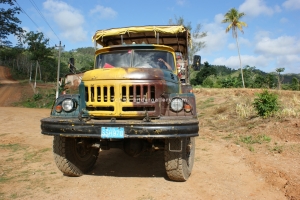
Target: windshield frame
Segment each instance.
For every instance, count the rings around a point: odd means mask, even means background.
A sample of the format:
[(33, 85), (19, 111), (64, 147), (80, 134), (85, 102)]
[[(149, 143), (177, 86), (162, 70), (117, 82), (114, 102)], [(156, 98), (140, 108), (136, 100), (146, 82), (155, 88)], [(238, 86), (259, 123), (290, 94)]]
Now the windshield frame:
[(107, 51), (99, 52), (95, 57), (95, 69), (108, 68), (157, 68), (166, 70), (175, 71), (176, 70), (175, 65), (175, 60), (174, 53), (166, 50), (160, 49), (155, 49), (153, 48), (149, 49), (147, 48), (143, 49), (137, 48), (139, 49), (131, 48), (125, 48), (123, 49), (118, 49), (111, 51)]

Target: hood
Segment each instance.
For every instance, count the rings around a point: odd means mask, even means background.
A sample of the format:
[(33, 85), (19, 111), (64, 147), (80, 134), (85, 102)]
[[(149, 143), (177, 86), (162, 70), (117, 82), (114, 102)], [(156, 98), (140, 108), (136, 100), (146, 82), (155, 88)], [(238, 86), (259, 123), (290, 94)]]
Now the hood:
[(85, 72), (82, 78), (82, 81), (101, 80), (161, 80), (172, 81), (178, 82), (178, 79), (176, 75), (171, 71), (154, 68), (108, 68), (106, 69), (97, 69)]

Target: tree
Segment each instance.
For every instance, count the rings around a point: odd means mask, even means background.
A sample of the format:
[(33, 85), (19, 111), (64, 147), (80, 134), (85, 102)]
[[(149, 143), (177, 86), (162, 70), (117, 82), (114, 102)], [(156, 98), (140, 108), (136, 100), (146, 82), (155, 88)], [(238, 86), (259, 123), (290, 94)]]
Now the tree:
[(26, 34), (26, 38), (24, 42), (28, 44), (28, 50), (31, 52), (32, 56), (31, 60), (36, 60), (41, 61), (48, 57), (53, 55), (52, 50), (54, 48), (47, 47), (50, 40), (45, 38), (43, 33), (41, 32), (33, 33), (35, 32), (31, 31), (30, 32)]
[(269, 89), (273, 89), (276, 88), (276, 75), (274, 73), (270, 73), (266, 75), (265, 79), (267, 86)]
[(235, 37), (238, 50), (240, 65), (242, 80), (243, 86), (245, 89), (245, 85), (243, 75), (243, 71), (241, 61), (239, 46), (238, 39), (238, 34), (237, 29), (239, 29), (243, 34), (243, 26), (247, 28), (247, 24), (245, 22), (239, 21), (245, 14), (243, 12), (239, 13), (235, 8), (232, 8), (225, 14), (222, 23), (229, 23), (228, 27), (226, 29), (226, 33), (227, 33), (231, 30), (232, 30), (232, 34), (234, 39)]
[[(51, 64), (53, 60), (53, 48), (47, 47), (49, 42), (49, 39), (44, 38), (44, 33), (40, 32), (35, 33), (31, 31), (30, 32), (26, 34), (24, 43), (27, 43), (28, 47), (28, 50), (31, 54), (31, 60), (37, 61), (37, 66), (40, 66), (41, 63), (43, 67), (44, 65), (45, 72), (47, 71), (51, 71), (51, 68), (53, 68), (53, 64), (52, 66)], [(40, 80), (41, 78), (41, 67), (38, 67), (40, 71)], [(49, 79), (48, 75), (46, 79)], [(37, 72), (37, 67), (36, 69), (36, 74)], [(47, 67), (45, 66), (48, 65)]]
[(204, 62), (204, 66), (197, 74), (194, 80), (193, 78), (191, 81), (192, 86), (193, 85), (202, 85), (204, 80), (208, 77), (212, 75), (216, 75), (216, 69), (210, 66), (208, 62)]
[(3, 48), (3, 46), (10, 46), (11, 44), (11, 42), (7, 40), (9, 35), (13, 34), (18, 36), (22, 35), (23, 31), (23, 29), (17, 25), (21, 23), (21, 22), (15, 15), (20, 13), (21, 10), (20, 7), (14, 6), (16, 1), (14, 0), (0, 0), (0, 4), (9, 4), (10, 8), (4, 9), (1, 5), (0, 12), (0, 48)]
[(198, 52), (203, 48), (205, 47), (205, 42), (204, 42), (200, 40), (208, 34), (206, 32), (202, 32), (200, 31), (202, 27), (201, 24), (197, 24), (196, 28), (193, 32), (191, 22), (185, 22), (184, 18), (182, 17), (177, 18), (177, 16), (175, 16), (174, 23), (172, 19), (169, 20), (169, 24), (172, 25), (182, 25), (186, 27), (191, 33), (192, 39), (192, 46), (188, 49), (189, 53), (188, 57), (189, 57), (191, 63), (192, 61), (193, 55), (194, 55)]
[(291, 89), (294, 90), (299, 91), (300, 85), (299, 84), (299, 80), (295, 77), (292, 78)]
[(280, 91), (281, 87), (281, 81), (282, 81), (280, 77), (280, 73), (284, 71), (286, 69), (284, 68), (276, 68), (277, 75), (278, 81), (278, 88)]

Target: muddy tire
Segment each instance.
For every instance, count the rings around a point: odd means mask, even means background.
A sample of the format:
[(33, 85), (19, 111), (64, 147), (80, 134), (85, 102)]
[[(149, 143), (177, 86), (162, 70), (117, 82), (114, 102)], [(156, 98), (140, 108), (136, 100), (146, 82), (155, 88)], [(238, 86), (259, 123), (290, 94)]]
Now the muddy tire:
[(167, 139), (165, 142), (165, 148), (164, 152), (165, 162), (165, 166), (166, 172), (169, 178), (174, 181), (182, 181), (180, 182), (186, 181), (189, 177), (191, 173), (193, 167), (195, 154), (195, 138), (193, 137), (187, 137), (189, 138), (185, 138)]
[(54, 136), (53, 145), (53, 149), (54, 157), (56, 164), (60, 171), (62, 171), (64, 175), (69, 176), (80, 176), (85, 173), (91, 170), (95, 163), (97, 159), (99, 152), (99, 148), (93, 148), (89, 145), (88, 140), (85, 139), (61, 137), (59, 136)]

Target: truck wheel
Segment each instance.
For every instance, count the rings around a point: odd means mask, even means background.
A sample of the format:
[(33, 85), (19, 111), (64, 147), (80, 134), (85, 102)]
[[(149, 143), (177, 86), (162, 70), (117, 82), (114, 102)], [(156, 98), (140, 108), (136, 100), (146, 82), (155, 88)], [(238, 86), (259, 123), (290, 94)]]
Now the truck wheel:
[(80, 176), (85, 173), (91, 170), (95, 163), (97, 159), (99, 152), (99, 148), (92, 148), (89, 144), (86, 139), (72, 138), (62, 137), (58, 136), (54, 136), (53, 145), (53, 149), (54, 157), (56, 164), (60, 171), (61, 171), (67, 176)]
[(186, 181), (189, 177), (191, 173), (193, 166), (194, 162), (195, 150), (195, 138), (193, 137), (189, 137), (187, 138), (186, 138), (167, 139), (165, 143), (165, 166), (167, 174), (170, 179), (174, 181)]

